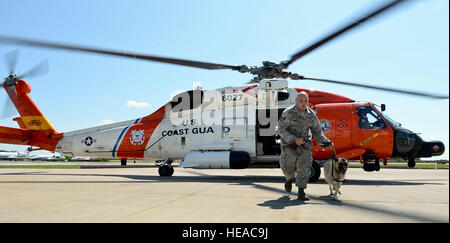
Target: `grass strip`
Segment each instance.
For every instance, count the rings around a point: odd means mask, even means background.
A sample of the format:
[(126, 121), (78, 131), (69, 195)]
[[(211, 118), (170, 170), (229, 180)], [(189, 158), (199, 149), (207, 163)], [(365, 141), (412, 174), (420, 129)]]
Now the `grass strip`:
[(80, 169), (80, 165), (0, 165), (0, 169), (22, 169)]

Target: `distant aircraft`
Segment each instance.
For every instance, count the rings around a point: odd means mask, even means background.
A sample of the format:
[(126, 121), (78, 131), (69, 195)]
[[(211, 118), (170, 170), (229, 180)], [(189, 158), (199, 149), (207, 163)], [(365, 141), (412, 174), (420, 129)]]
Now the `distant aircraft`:
[(51, 161), (53, 160), (65, 158), (64, 156), (58, 153), (59, 154), (54, 153), (56, 154), (41, 154), (33, 155), (28, 158), (31, 160), (36, 160)]
[(75, 161), (89, 161), (93, 160), (93, 157), (74, 157), (70, 160)]
[(24, 159), (28, 158), (28, 153), (22, 152), (0, 152), (0, 159), (5, 160), (13, 160)]

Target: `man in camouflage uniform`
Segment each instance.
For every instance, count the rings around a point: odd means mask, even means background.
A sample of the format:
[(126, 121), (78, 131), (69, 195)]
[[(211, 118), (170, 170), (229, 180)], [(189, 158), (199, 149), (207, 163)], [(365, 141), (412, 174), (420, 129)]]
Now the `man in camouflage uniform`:
[(320, 144), (324, 147), (332, 146), (332, 142), (323, 135), (320, 123), (314, 111), (307, 106), (309, 98), (306, 92), (300, 92), (296, 98), (296, 104), (284, 110), (279, 120), (277, 131), (281, 139), (281, 148), (280, 165), (286, 179), (285, 186), (285, 190), (289, 193), (292, 189), (292, 182), (295, 177), (298, 188), (298, 199), (305, 201), (309, 200), (304, 191), (306, 189), (312, 166), (311, 139), (313, 135)]

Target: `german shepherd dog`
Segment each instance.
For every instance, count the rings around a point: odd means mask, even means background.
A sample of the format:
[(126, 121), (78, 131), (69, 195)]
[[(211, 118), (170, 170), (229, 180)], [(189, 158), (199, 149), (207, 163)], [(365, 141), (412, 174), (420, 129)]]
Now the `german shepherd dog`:
[(347, 159), (343, 158), (338, 158), (332, 157), (326, 162), (325, 163), (323, 167), (324, 167), (325, 179), (329, 185), (330, 193), (331, 198), (332, 196), (332, 200), (337, 200), (338, 196), (338, 192), (340, 195), (340, 189), (343, 184), (345, 177), (346, 172), (349, 164)]

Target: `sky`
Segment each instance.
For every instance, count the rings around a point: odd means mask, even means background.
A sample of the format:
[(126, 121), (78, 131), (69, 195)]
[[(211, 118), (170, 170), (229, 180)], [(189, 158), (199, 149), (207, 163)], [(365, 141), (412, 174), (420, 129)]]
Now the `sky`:
[[(40, 0), (0, 0), (0, 35), (38, 39), (177, 58), (233, 65), (261, 65), (262, 61), (282, 62), (312, 42), (384, 1), (354, 0), (324, 0), (318, 1), (296, 0), (222, 0), (168, 0), (164, 1), (110, 0)], [(253, 76), (229, 70), (206, 70), (118, 57), (0, 44), (0, 56), (19, 48), (20, 54), (16, 70), (22, 73), (44, 60), (48, 60), (50, 70), (46, 75), (26, 80), (32, 87), (31, 97), (58, 132), (66, 132), (113, 122), (135, 119), (149, 114), (166, 103), (179, 91), (192, 89), (194, 83), (201, 83), (204, 90), (247, 83)], [(389, 12), (327, 44), (290, 65), (288, 70), (305, 76), (354, 82), (449, 95), (449, 2), (445, 0), (416, 0)], [(449, 159), (449, 100), (437, 100), (309, 81), (289, 81), (289, 86), (328, 91), (358, 100), (387, 105), (386, 114), (406, 128), (418, 133), (425, 141), (436, 140), (444, 141), (447, 151), (437, 159)], [(0, 149), (24, 151), (26, 147), (0, 144)], [(0, 75), (7, 76), (6, 62), (0, 58)], [(11, 119), (0, 120), (0, 125), (18, 127)]]

